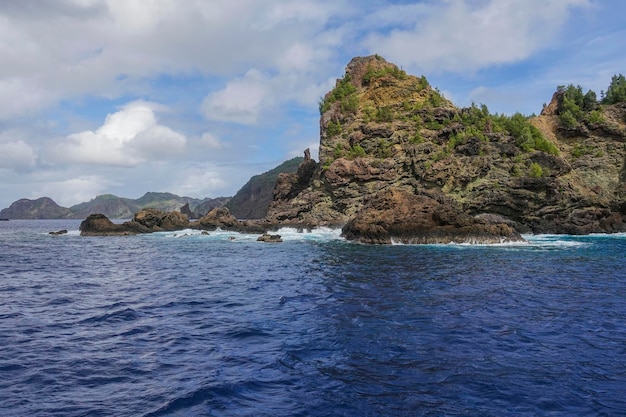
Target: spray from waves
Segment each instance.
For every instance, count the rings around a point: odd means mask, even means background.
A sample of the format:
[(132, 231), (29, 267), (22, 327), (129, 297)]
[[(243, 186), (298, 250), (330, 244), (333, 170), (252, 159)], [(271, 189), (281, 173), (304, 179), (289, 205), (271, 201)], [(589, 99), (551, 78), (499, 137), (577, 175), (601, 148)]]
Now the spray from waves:
[[(218, 240), (237, 242), (249, 242), (256, 241), (260, 234), (253, 234), (243, 233), (218, 229), (214, 231), (204, 231), (192, 229), (185, 229), (180, 231), (170, 232), (160, 232), (152, 234), (156, 237), (175, 238), (184, 238)], [(341, 236), (341, 229), (322, 227), (309, 230), (299, 230), (295, 228), (286, 227), (270, 233), (280, 235), (284, 242), (303, 242), (307, 241), (316, 242), (323, 242), (344, 240)]]
[[(428, 244), (423, 246), (443, 248), (471, 249), (474, 248), (499, 248), (507, 250), (558, 250), (578, 248), (592, 244), (588, 239), (590, 235), (582, 236), (568, 235), (538, 234), (540, 235), (524, 234), (522, 236), (525, 241), (517, 242), (503, 241), (499, 243), (480, 243), (470, 242), (458, 243), (436, 244)], [(608, 235), (597, 235), (606, 238), (607, 236), (614, 237), (620, 237), (615, 235)], [(405, 245), (405, 244), (393, 241), (392, 245)]]

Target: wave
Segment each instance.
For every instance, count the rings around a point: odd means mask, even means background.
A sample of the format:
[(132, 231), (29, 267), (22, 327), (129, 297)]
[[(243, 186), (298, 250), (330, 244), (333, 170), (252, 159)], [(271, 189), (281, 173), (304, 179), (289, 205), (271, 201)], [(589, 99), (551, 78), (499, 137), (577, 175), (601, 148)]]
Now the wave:
[[(185, 229), (180, 231), (170, 232), (158, 232), (153, 235), (169, 238), (189, 238), (219, 240), (238, 242), (249, 242), (256, 241), (260, 234), (256, 233), (252, 234), (248, 233), (243, 233), (218, 229), (209, 232), (200, 230), (190, 229)], [(280, 235), (284, 242), (292, 242), (305, 241), (322, 242), (344, 240), (341, 236), (341, 229), (322, 227), (306, 230), (299, 230), (295, 228), (285, 227), (269, 233)]]

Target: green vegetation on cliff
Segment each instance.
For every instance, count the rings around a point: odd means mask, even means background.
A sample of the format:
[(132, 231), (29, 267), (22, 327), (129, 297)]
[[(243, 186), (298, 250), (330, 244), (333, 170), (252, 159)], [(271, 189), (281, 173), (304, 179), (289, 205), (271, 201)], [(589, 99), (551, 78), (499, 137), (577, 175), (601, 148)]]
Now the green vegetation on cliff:
[[(620, 215), (610, 214), (623, 211), (626, 189), (626, 107), (623, 103), (625, 81), (623, 76), (614, 76), (607, 92), (600, 101), (592, 90), (584, 91), (581, 86), (559, 86), (551, 101), (538, 116), (492, 114), (485, 104), (473, 104), (466, 108), (457, 108), (423, 77), (408, 75), (401, 69), (377, 56), (355, 58), (348, 65), (344, 75), (322, 101), (320, 107), (320, 169), (293, 207), (286, 206), (279, 218), (288, 218), (294, 212), (300, 220), (326, 218), (334, 222), (353, 216), (374, 193), (392, 188), (417, 193), (440, 193), (460, 204), (469, 214), (487, 213), (505, 217), (537, 231), (574, 231), (620, 229)], [(274, 204), (273, 216), (281, 210), (281, 204)]]
[(622, 102), (626, 102), (626, 77), (621, 74), (613, 76), (610, 84), (604, 97), (602, 101), (605, 104), (614, 104)]

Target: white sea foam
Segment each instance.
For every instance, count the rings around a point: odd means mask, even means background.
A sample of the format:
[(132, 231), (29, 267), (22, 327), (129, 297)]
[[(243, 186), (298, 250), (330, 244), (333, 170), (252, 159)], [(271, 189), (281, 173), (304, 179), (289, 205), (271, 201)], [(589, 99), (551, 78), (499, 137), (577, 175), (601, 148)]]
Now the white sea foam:
[[(157, 236), (163, 236), (169, 238), (196, 238), (218, 240), (226, 240), (236, 242), (256, 241), (261, 233), (241, 233), (219, 229), (212, 231), (205, 231), (190, 229), (179, 230), (181, 231), (169, 232), (162, 232), (154, 234)], [(327, 241), (344, 240), (341, 236), (341, 229), (337, 229), (322, 227), (309, 230), (301, 230), (286, 227), (268, 233), (273, 234), (279, 234), (284, 242), (297, 241)]]

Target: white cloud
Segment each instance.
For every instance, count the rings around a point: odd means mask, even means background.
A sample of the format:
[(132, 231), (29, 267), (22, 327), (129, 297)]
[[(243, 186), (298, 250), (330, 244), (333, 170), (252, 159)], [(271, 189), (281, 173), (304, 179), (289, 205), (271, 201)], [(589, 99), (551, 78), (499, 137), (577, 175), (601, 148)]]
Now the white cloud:
[(490, 0), (476, 3), (468, 0), (451, 0), (434, 4), (416, 15), (417, 23), (410, 29), (396, 29), (384, 34), (372, 34), (365, 41), (366, 47), (373, 53), (379, 53), (395, 62), (427, 71), (467, 72), (498, 64), (516, 62), (526, 58), (539, 49), (544, 48), (552, 42), (556, 33), (568, 17), (569, 9), (576, 6), (585, 7), (589, 5), (588, 0), (556, 0), (548, 2), (541, 0)]
[(54, 147), (51, 153), (52, 159), (57, 161), (123, 166), (135, 166), (150, 160), (162, 160), (184, 151), (186, 144), (185, 136), (165, 126), (159, 125), (154, 112), (155, 104), (142, 101), (135, 101), (125, 105), (118, 112), (108, 115), (103, 125), (95, 131), (85, 131), (69, 135), (66, 139)]
[(207, 196), (221, 196), (225, 192), (233, 186), (224, 178), (227, 177), (232, 181), (235, 176), (226, 174), (210, 164), (202, 164), (184, 168), (179, 171), (172, 183), (167, 185), (167, 189), (181, 196), (189, 196), (197, 198), (203, 198)]
[(272, 99), (271, 95), (271, 91), (268, 85), (268, 79), (262, 75), (259, 71), (253, 69), (247, 72), (244, 77), (229, 82), (223, 90), (209, 94), (205, 99), (202, 106), (203, 113), (209, 120), (213, 120), (238, 123), (251, 125), (256, 123), (264, 108), (270, 105)]
[(166, 159), (176, 154), (181, 154), (185, 150), (187, 141), (185, 136), (165, 126), (158, 125), (154, 125), (138, 133), (130, 142), (130, 147), (136, 151), (143, 159)]
[(33, 148), (22, 140), (21, 140), (4, 143), (0, 143), (0, 169), (9, 169), (17, 171), (22, 171), (34, 168), (36, 161), (36, 154)]
[[(137, 89), (151, 90), (146, 81), (161, 74), (176, 75), (194, 73), (223, 75), (242, 72), (250, 68), (272, 68), (279, 57), (294, 44), (302, 44), (304, 48), (327, 49), (325, 45), (317, 43), (315, 36), (330, 18), (341, 12), (342, 4), (328, 0), (286, 2), (279, 0), (192, 0), (183, 2), (172, 0), (147, 1), (137, 0), (94, 0), (86, 2), (51, 2), (33, 7), (29, 2), (0, 2), (0, 56), (4, 57), (0, 71), (0, 104), (14, 102), (13, 106), (0, 106), (0, 119), (7, 119), (21, 112), (39, 110), (59, 100), (90, 94), (95, 96), (118, 97), (123, 94), (137, 93)], [(18, 92), (27, 92), (20, 103)]]
[(99, 175), (82, 175), (77, 177), (65, 180), (45, 182), (39, 185), (31, 194), (30, 198), (34, 199), (44, 196), (50, 197), (58, 204), (65, 207), (68, 207), (78, 203), (87, 201), (102, 193), (110, 186), (115, 184), (113, 182)]
[(211, 133), (207, 132), (204, 132), (199, 139), (200, 144), (211, 149), (217, 150), (225, 148), (225, 144), (220, 141), (216, 136)]

